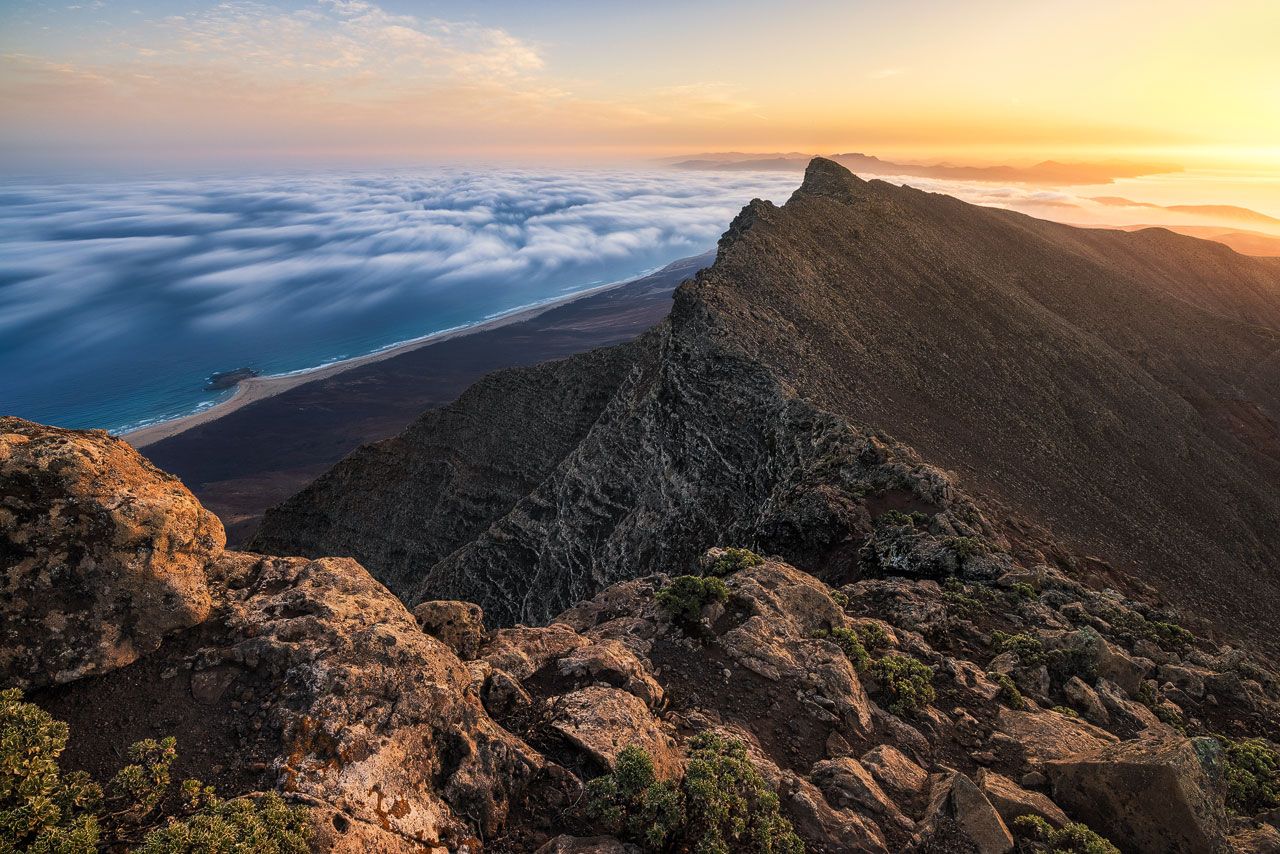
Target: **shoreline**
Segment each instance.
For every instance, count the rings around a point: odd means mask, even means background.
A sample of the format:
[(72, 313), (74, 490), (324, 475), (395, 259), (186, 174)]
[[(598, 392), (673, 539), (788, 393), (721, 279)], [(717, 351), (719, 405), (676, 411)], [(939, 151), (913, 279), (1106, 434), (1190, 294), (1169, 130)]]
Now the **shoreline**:
[(609, 283), (506, 312), (473, 324), (430, 334), (386, 347), (367, 354), (289, 373), (249, 378), (238, 383), (232, 396), (196, 412), (136, 428), (117, 434), (137, 450), (221, 418), (245, 406), (274, 396), (310, 382), (329, 378), (359, 367), (388, 359), (426, 346), (528, 320), (548, 311), (620, 287), (637, 280), (633, 278)]

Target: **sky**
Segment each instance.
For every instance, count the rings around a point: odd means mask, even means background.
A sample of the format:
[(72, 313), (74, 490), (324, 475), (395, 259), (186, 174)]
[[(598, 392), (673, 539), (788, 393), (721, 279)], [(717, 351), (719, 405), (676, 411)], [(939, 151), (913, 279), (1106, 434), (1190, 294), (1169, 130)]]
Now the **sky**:
[(10, 172), (118, 166), (131, 167), (309, 164), (451, 163), (486, 160), (587, 164), (704, 151), (863, 151), (889, 157), (979, 162), (1163, 157), (1190, 166), (1280, 169), (1280, 4), (1272, 0), (1121, 2), (1110, 0), (827, 2), (667, 2), (481, 0), (472, 3), (395, 0), (61, 0), (0, 0), (0, 168)]

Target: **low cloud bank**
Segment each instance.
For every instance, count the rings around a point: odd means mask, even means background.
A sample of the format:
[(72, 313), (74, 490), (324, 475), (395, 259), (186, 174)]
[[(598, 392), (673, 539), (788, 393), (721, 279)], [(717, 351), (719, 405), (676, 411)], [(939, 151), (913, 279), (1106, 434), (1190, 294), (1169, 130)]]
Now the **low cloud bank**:
[(628, 171), (547, 172), (442, 170), (398, 173), (305, 175), (95, 184), (0, 184), (0, 398), (9, 412), (82, 426), (120, 427), (156, 410), (157, 400), (177, 395), (177, 412), (191, 407), (181, 391), (210, 372), (249, 364), (271, 372), (302, 368), (612, 280), (711, 248), (733, 215), (754, 195), (784, 201), (796, 184), (793, 176), (672, 174)]

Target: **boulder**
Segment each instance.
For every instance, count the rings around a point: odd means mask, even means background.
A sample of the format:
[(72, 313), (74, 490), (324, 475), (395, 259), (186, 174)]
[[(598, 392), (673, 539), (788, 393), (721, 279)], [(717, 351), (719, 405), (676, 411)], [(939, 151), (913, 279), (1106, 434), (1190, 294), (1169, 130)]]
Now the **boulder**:
[(635, 695), (620, 689), (602, 686), (589, 686), (549, 700), (548, 725), (563, 738), (580, 749), (602, 768), (612, 770), (621, 751), (628, 746), (637, 746), (646, 750), (652, 759), (658, 776), (662, 778), (674, 778), (679, 776), (682, 766), (681, 754), (668, 729), (652, 715), (647, 705)]
[(1029, 815), (1039, 816), (1055, 827), (1062, 827), (1071, 821), (1064, 812), (1045, 795), (1025, 789), (1009, 778), (985, 769), (979, 769), (976, 781), (989, 801), (995, 808), (1007, 825), (1011, 825), (1018, 816)]
[(626, 691), (636, 696), (652, 709), (660, 708), (663, 700), (663, 690), (650, 673), (647, 664), (621, 642), (611, 639), (601, 639), (575, 649), (557, 661), (557, 668), (560, 675), (581, 681), (601, 682)]
[(1071, 706), (1081, 713), (1085, 719), (1091, 723), (1101, 726), (1109, 725), (1111, 720), (1108, 712), (1097, 692), (1077, 676), (1073, 676), (1064, 686), (1064, 693)]
[(880, 823), (890, 822), (906, 829), (912, 828), (914, 824), (886, 794), (863, 765), (851, 756), (817, 762), (811, 770), (809, 778), (821, 791), (832, 806), (875, 816)]
[(884, 790), (898, 801), (909, 800), (921, 794), (928, 784), (928, 773), (894, 746), (887, 744), (881, 744), (862, 755), (861, 763)]
[(498, 630), (492, 633), (479, 655), (497, 670), (503, 670), (516, 679), (523, 681), (548, 664), (589, 643), (588, 640), (566, 625), (556, 623), (543, 627), (532, 627), (520, 626)]
[(946, 827), (947, 820), (953, 821), (979, 854), (1006, 854), (1014, 849), (1014, 839), (1003, 819), (980, 788), (966, 775), (955, 771), (938, 778), (933, 784), (929, 805), (920, 824), (919, 839), (927, 841), (936, 830)]
[(1001, 707), (997, 714), (996, 726), (998, 730), (1018, 743), (1028, 760), (1036, 763), (1081, 753), (1091, 752), (1118, 740), (1110, 733), (1086, 722), (1052, 711), (1017, 711)]
[(1045, 765), (1056, 803), (1124, 850), (1139, 852), (1224, 852), (1230, 850), (1226, 840), (1227, 822), (1226, 812), (1209, 774), (1219, 760), (1220, 744), (1210, 739), (1167, 738), (1134, 740), (1106, 746), (1093, 752), (1054, 760)]
[(158, 648), (167, 634), (203, 622), (212, 610), (204, 567), (221, 553), (226, 539), (219, 520), (204, 509), (179, 480), (155, 468), (126, 443), (101, 431), (66, 431), (6, 416), (0, 419), (0, 667), (4, 686), (31, 687), (62, 683), (125, 666)]
[(445, 643), (463, 660), (475, 659), (486, 637), (483, 613), (480, 607), (472, 603), (449, 600), (428, 600), (414, 606), (413, 613), (423, 631)]

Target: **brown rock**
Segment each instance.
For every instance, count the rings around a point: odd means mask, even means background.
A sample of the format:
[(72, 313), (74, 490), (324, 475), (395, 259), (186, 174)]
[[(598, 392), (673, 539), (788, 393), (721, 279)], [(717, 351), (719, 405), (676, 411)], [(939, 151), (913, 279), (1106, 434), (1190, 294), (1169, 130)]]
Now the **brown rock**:
[(1142, 739), (1109, 745), (1091, 753), (1054, 760), (1046, 765), (1055, 801), (1079, 819), (1123, 849), (1139, 852), (1227, 852), (1225, 810), (1205, 768), (1218, 760), (1219, 744), (1211, 739), (1170, 738), (1166, 739)]
[(590, 642), (567, 625), (553, 624), (545, 627), (532, 627), (520, 626), (494, 631), (481, 652), (481, 656), (495, 668), (505, 671), (522, 682), (549, 663)]
[(180, 481), (152, 466), (126, 443), (101, 431), (65, 431), (6, 416), (0, 419), (0, 554), (4, 555), (0, 589), (0, 669), (5, 675), (1, 684), (28, 687), (60, 683), (119, 668), (156, 649), (169, 632), (201, 623), (210, 613), (211, 603), (204, 567), (221, 552), (226, 540), (220, 521), (202, 508)]
[(1071, 705), (1077, 710), (1091, 723), (1104, 727), (1110, 723), (1110, 716), (1097, 692), (1077, 676), (1073, 676), (1064, 686), (1064, 692)]
[(422, 602), (414, 607), (413, 614), (424, 631), (446, 644), (463, 660), (473, 659), (477, 656), (486, 636), (481, 607), (472, 603), (449, 600), (432, 600)]
[(835, 808), (845, 808), (876, 816), (878, 821), (892, 823), (909, 830), (915, 825), (885, 793), (862, 764), (850, 756), (836, 759), (820, 761), (813, 766), (809, 775), (811, 780), (823, 793), (829, 803)]
[(572, 651), (558, 661), (557, 665), (560, 675), (580, 680), (587, 679), (603, 682), (622, 689), (636, 696), (652, 709), (658, 708), (663, 702), (663, 689), (650, 674), (646, 663), (642, 661), (627, 647), (617, 640), (601, 639)]
[(921, 823), (920, 839), (926, 840), (949, 819), (955, 822), (979, 854), (1005, 854), (1013, 850), (1014, 840), (1003, 819), (979, 787), (966, 775), (955, 771), (938, 779), (933, 785), (929, 806)]
[(1041, 817), (1055, 827), (1062, 827), (1071, 821), (1066, 814), (1048, 798), (1042, 794), (1026, 790), (1009, 778), (982, 768), (978, 773), (976, 782), (1007, 825), (1011, 825), (1016, 818), (1023, 815), (1033, 815)]
[(1104, 730), (1080, 720), (1052, 711), (1016, 711), (1002, 707), (998, 712), (996, 725), (999, 730), (1018, 743), (1030, 761), (1039, 762), (1097, 750), (1104, 745), (1117, 741), (1116, 737)]
[(652, 758), (658, 777), (673, 778), (679, 775), (682, 765), (680, 753), (669, 731), (653, 716), (644, 702), (634, 695), (623, 690), (601, 686), (590, 686), (551, 700), (549, 726), (603, 767), (610, 769), (614, 767), (619, 753), (628, 746), (637, 746), (646, 750)]
[(923, 792), (928, 783), (928, 773), (894, 746), (887, 744), (882, 744), (872, 749), (862, 756), (861, 763), (887, 792), (897, 800), (908, 800)]

